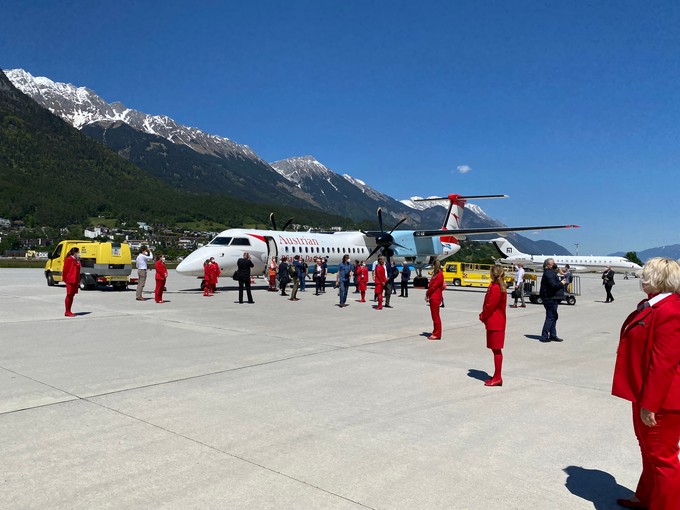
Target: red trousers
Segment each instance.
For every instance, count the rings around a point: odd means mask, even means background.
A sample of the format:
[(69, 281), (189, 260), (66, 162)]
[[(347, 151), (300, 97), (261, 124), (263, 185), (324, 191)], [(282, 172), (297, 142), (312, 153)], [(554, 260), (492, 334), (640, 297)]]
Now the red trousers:
[(678, 456), (680, 451), (679, 445), (680, 439), (680, 411), (660, 411), (656, 416), (657, 425), (653, 427), (647, 427), (640, 419), (640, 406), (633, 402), (633, 426), (640, 446), (642, 457), (642, 473), (635, 493), (637, 498), (651, 510), (677, 510), (680, 506), (680, 461)]
[(163, 301), (163, 291), (165, 286), (166, 280), (164, 279), (162, 280), (156, 279), (155, 294), (155, 302), (159, 302)]
[(441, 301), (435, 301), (431, 299), (429, 301), (430, 310), (433, 323), (433, 331), (431, 336), (433, 336), (437, 338), (441, 338), (442, 334), (442, 325), (440, 317), (440, 313)]
[(68, 313), (71, 313), (71, 309), (75, 294), (77, 294), (79, 289), (79, 284), (77, 283), (72, 284), (66, 283), (65, 311)]

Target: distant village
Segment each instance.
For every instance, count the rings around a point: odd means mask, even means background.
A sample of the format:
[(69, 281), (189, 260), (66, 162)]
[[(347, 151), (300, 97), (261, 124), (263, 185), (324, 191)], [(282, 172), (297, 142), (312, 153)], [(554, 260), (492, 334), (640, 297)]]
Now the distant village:
[(83, 229), (77, 228), (29, 228), (20, 220), (13, 221), (0, 217), (0, 256), (7, 258), (46, 259), (51, 250), (62, 239), (90, 239), (100, 241), (127, 242), (134, 254), (143, 245), (149, 246), (154, 251), (160, 249), (171, 258), (181, 257), (210, 241), (218, 232), (189, 230), (180, 228), (174, 229), (161, 226), (151, 226), (144, 222), (137, 222), (136, 226), (112, 227), (100, 225)]

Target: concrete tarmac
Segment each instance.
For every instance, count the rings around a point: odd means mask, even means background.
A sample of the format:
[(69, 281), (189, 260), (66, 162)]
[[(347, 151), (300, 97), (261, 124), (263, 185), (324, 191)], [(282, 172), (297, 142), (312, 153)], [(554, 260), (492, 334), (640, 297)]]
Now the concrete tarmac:
[(574, 306), (560, 305), (557, 330), (564, 343), (538, 342), (545, 311), (540, 304), (509, 310), (502, 387), (488, 388), (482, 384), (494, 368), (478, 316), (486, 289), (446, 289), (442, 341), (427, 341), (432, 325), (422, 289), (411, 289), (408, 299), (392, 296), (393, 308), (377, 311), (350, 292), (347, 308), (337, 308), (337, 290), (315, 297), (312, 284), (297, 303), (267, 291), (262, 279), (256, 286), (253, 305), (238, 305), (232, 279), (221, 278), (219, 294), (203, 298), (195, 279), (170, 272), (164, 305), (153, 301), (153, 272), (145, 290), (146, 302), (137, 302), (133, 291), (80, 291), (74, 302), (75, 319), (63, 317), (65, 286), (48, 287), (41, 269), (0, 269), (0, 508), (15, 509), (534, 509), (615, 509), (615, 498), (630, 496), (640, 472), (640, 455), (631, 425), (631, 404), (609, 395), (620, 324), (643, 296), (638, 281), (617, 275), (613, 303), (606, 304), (599, 274), (581, 276), (582, 293)]

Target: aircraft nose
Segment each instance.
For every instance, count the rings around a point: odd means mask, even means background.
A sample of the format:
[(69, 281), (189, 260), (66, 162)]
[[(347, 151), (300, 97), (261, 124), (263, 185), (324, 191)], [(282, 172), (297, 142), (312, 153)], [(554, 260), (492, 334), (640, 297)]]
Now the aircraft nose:
[(180, 263), (176, 268), (176, 272), (186, 275), (194, 275), (199, 274), (200, 276), (203, 272), (203, 267), (204, 257), (197, 254), (191, 254)]

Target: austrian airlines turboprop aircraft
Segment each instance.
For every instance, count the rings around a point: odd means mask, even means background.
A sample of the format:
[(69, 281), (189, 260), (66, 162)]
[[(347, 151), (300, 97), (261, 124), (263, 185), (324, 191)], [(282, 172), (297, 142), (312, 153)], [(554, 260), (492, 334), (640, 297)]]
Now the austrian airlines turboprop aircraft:
[(293, 256), (298, 255), (310, 264), (317, 257), (325, 257), (331, 271), (340, 263), (344, 254), (348, 254), (351, 259), (368, 260), (378, 251), (387, 257), (393, 257), (418, 267), (435, 259), (450, 255), (461, 249), (457, 242), (467, 235), (516, 231), (551, 229), (577, 227), (573, 225), (516, 227), (501, 227), (466, 229), (459, 228), (465, 204), (468, 199), (505, 198), (507, 195), (481, 196), (464, 196), (452, 194), (447, 197), (427, 200), (449, 200), (449, 206), (442, 230), (395, 230), (406, 218), (402, 219), (389, 233), (383, 229), (382, 212), (378, 209), (380, 231), (354, 231), (327, 233), (301, 232), (237, 228), (223, 231), (207, 244), (188, 255), (177, 267), (176, 271), (183, 275), (203, 276), (203, 263), (213, 256), (224, 274), (230, 275), (237, 270), (237, 261), (246, 251), (250, 253), (254, 267), (251, 271), (253, 275), (264, 274), (271, 257)]
[(608, 267), (626, 272), (634, 272), (641, 269), (641, 266), (623, 257), (612, 256), (552, 255), (534, 255), (523, 253), (516, 248), (505, 238), (492, 239), (492, 241), (503, 258), (503, 262), (508, 263), (521, 264), (526, 267), (541, 268), (544, 261), (549, 258), (553, 258), (559, 267), (569, 263), (571, 269), (575, 271), (601, 271)]

